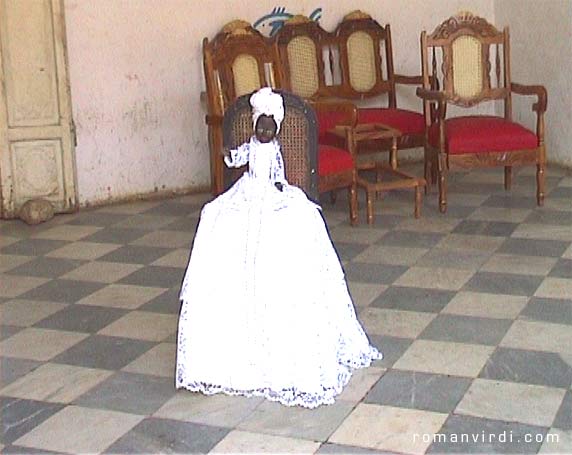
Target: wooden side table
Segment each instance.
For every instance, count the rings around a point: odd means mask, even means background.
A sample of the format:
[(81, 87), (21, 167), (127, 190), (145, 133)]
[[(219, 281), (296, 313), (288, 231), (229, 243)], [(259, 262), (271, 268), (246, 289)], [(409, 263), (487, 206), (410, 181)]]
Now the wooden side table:
[[(380, 192), (406, 188), (414, 188), (414, 217), (419, 219), (422, 195), (421, 188), (426, 186), (425, 179), (405, 172), (398, 169), (397, 158), (397, 142), (402, 132), (385, 124), (374, 123), (358, 125), (354, 127), (346, 126), (337, 126), (331, 130), (333, 134), (346, 140), (348, 149), (356, 156), (357, 144), (361, 141), (387, 139), (391, 139), (392, 143), (390, 154), (390, 164), (387, 165), (373, 159), (369, 160), (365, 159), (358, 164), (356, 160), (357, 182), (358, 186), (364, 188), (366, 192), (367, 214), (367, 224), (373, 224), (373, 196)], [(372, 182), (359, 173), (363, 170), (376, 170), (376, 181)], [(398, 180), (382, 181), (381, 176), (384, 171), (396, 176)]]

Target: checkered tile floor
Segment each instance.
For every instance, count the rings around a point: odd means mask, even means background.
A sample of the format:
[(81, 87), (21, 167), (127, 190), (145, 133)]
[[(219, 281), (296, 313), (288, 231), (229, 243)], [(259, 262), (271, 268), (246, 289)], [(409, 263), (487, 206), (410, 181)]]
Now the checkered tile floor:
[(503, 191), (501, 169), (452, 175), (447, 215), (438, 214), (435, 191), (424, 200), (422, 219), (413, 219), (413, 193), (395, 191), (377, 201), (375, 225), (367, 226), (362, 201), (359, 227), (349, 227), (343, 195), (333, 207), (325, 200), (324, 209), (330, 232), (344, 265), (358, 314), (373, 343), (385, 353), (385, 359), (357, 373), (336, 403), (313, 411), (286, 407), (263, 400), (221, 396), (208, 397), (174, 389), (173, 378), (178, 305), (177, 294), (205, 194), (107, 207), (57, 217), (45, 224), (33, 228), (15, 220), (0, 223), (0, 328), (2, 436), (0, 449), (3, 453), (42, 452), (78, 453), (241, 452), (354, 453), (514, 452), (523, 453), (549, 452), (572, 453), (572, 173), (553, 168), (548, 171), (546, 206), (538, 209), (534, 201), (534, 172), (518, 173), (511, 193)]

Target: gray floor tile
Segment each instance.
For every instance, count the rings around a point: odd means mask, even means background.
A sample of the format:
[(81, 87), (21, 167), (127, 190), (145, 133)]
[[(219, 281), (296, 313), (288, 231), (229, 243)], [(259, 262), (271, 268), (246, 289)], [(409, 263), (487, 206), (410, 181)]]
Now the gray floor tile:
[(515, 349), (499, 347), (488, 360), (480, 374), (479, 377), (483, 378), (553, 387), (568, 388), (572, 383), (572, 367), (563, 360), (561, 356), (555, 353)]
[(58, 248), (62, 247), (70, 242), (60, 240), (42, 239), (25, 239), (9, 245), (0, 249), (0, 254), (6, 254), (30, 256), (40, 256)]
[(390, 370), (381, 377), (368, 393), (364, 399), (366, 403), (425, 410), (439, 412), (449, 413), (453, 411), (470, 385), (471, 380), (467, 378), (405, 371)]
[(67, 223), (71, 225), (85, 225), (101, 227), (106, 227), (120, 222), (128, 217), (128, 215), (109, 213), (104, 212), (100, 211), (88, 211), (84, 212), (80, 212), (76, 218)]
[(181, 284), (185, 270), (181, 268), (171, 267), (147, 266), (121, 279), (118, 283), (168, 288), (175, 287)]
[(126, 245), (99, 258), (100, 261), (139, 264), (148, 264), (162, 257), (167, 254), (172, 250), (168, 248), (163, 248), (146, 246), (132, 245)]
[(183, 217), (169, 224), (162, 229), (166, 230), (177, 231), (192, 232), (196, 232), (197, 227), (199, 222), (199, 217)]
[(559, 299), (532, 297), (525, 308), (521, 311), (520, 318), (551, 322), (561, 324), (572, 324), (572, 299)]
[(415, 248), (431, 248), (441, 241), (445, 234), (435, 233), (428, 233), (396, 230), (388, 233), (375, 243), (375, 244), (386, 246), (417, 247)]
[(562, 198), (570, 200), (572, 199), (572, 187), (557, 187), (548, 193), (548, 197), (553, 198)]
[(106, 284), (72, 280), (54, 279), (19, 296), (20, 299), (42, 300), (47, 301), (69, 303), (74, 303), (104, 287)]
[(23, 327), (15, 326), (0, 324), (0, 340), (3, 340), (9, 338), (23, 329)]
[(176, 287), (172, 288), (138, 308), (138, 310), (170, 314), (178, 314), (180, 309), (180, 303), (179, 299), (180, 287)]
[(2, 448), (2, 454), (23, 454), (21, 455), (30, 454), (40, 454), (44, 455), (61, 454), (58, 452), (51, 451), (14, 445), (12, 445)]
[(141, 213), (147, 215), (160, 215), (180, 217), (184, 217), (195, 211), (200, 208), (200, 205), (194, 205), (181, 203), (174, 200), (164, 200), (161, 204), (151, 208)]
[[(572, 259), (563, 259), (561, 258), (549, 273), (549, 276), (572, 279)], [(572, 222), (570, 225), (572, 226)], [(571, 298), (572, 300), (572, 295)]]
[(496, 252), (498, 253), (517, 254), (531, 256), (561, 257), (568, 247), (570, 242), (551, 240), (525, 239), (516, 238), (507, 238)]
[(88, 242), (101, 243), (126, 244), (135, 240), (147, 234), (150, 230), (108, 227), (100, 230), (89, 236), (82, 238), (82, 241)]
[(511, 235), (518, 225), (517, 223), (501, 222), (486, 221), (468, 220), (464, 220), (455, 227), (452, 232), (459, 234), (480, 235), (484, 235), (502, 237), (507, 237)]
[(92, 335), (73, 346), (53, 359), (52, 362), (95, 368), (111, 370), (119, 370), (134, 360), (157, 344), (154, 342), (124, 338), (99, 335)]
[(434, 318), (420, 335), (419, 338), (440, 341), (450, 341), (463, 343), (493, 345), (497, 345), (502, 339), (512, 324), (512, 320), (500, 319), (495, 319), (457, 315), (441, 314)]
[(160, 408), (164, 403), (175, 395), (176, 391), (172, 378), (168, 378), (123, 372), (119, 372), (102, 382), (74, 401), (76, 405), (101, 409), (105, 409), (141, 415), (150, 415)]
[(465, 182), (463, 181), (455, 182), (449, 185), (448, 192), (452, 194), (462, 193), (475, 194), (505, 194), (504, 188), (502, 182), (502, 177), (499, 177), (498, 184), (494, 183), (476, 182)]
[(519, 196), (511, 194), (507, 194), (503, 195), (496, 194), (492, 195), (485, 200), (482, 205), (485, 206), (499, 208), (505, 208), (509, 209), (513, 208), (532, 209), (536, 208), (536, 203), (535, 199), (528, 197)]
[(377, 307), (413, 311), (439, 313), (457, 293), (453, 291), (397, 286), (391, 286), (372, 302), (371, 305)]
[(355, 454), (357, 455), (376, 454), (380, 455), (389, 453), (371, 449), (352, 446), (343, 445), (330, 443), (323, 443), (315, 454), (337, 454), (344, 455)]
[(378, 349), (383, 355), (383, 359), (374, 362), (375, 366), (386, 368), (390, 368), (403, 354), (406, 351), (413, 341), (413, 339), (386, 336), (374, 335), (369, 336), (370, 343)]
[(2, 435), (1, 444), (8, 445), (37, 426), (64, 407), (60, 404), (5, 397), (0, 397), (0, 419), (2, 427)]
[(49, 222), (44, 223), (36, 225), (28, 225), (20, 220), (16, 219), (14, 220), (2, 220), (0, 227), (0, 235), (12, 236), (19, 238), (29, 238), (30, 236), (38, 234), (49, 229), (53, 227), (53, 223)]
[(80, 266), (84, 261), (68, 259), (52, 258), (41, 256), (22, 265), (9, 270), (8, 274), (32, 276), (37, 277), (56, 278)]
[(347, 280), (356, 282), (382, 284), (391, 284), (401, 276), (409, 267), (384, 264), (374, 264), (351, 262), (344, 267)]
[[(406, 218), (402, 216), (394, 215), (390, 214), (382, 213), (382, 210), (378, 209), (377, 212), (374, 209), (373, 225), (375, 228), (382, 229), (393, 229), (402, 222)], [(357, 226), (367, 229), (367, 225), (365, 219), (360, 220), (360, 224)], [(365, 205), (360, 205), (361, 207), (365, 207)], [(410, 209), (413, 210), (413, 207)]]
[(525, 223), (542, 224), (563, 225), (568, 226), (572, 226), (572, 212), (568, 211), (553, 210), (545, 209), (540, 209), (532, 212), (524, 221)]
[(478, 207), (472, 206), (468, 206), (452, 204), (448, 204), (446, 213), (440, 213), (438, 206), (437, 197), (435, 197), (435, 201), (429, 200), (423, 204), (428, 207), (422, 211), (422, 216), (426, 216), (443, 217), (456, 219), (465, 218), (471, 215)]
[(416, 266), (426, 267), (430, 266), (472, 270), (477, 270), (485, 263), (490, 256), (490, 253), (471, 250), (460, 250), (445, 248), (434, 248), (428, 252), (416, 262)]
[(71, 305), (40, 321), (33, 326), (37, 327), (60, 330), (82, 332), (95, 333), (127, 313), (127, 311), (115, 308), (93, 306), (89, 305)]
[[(528, 453), (537, 453), (540, 448), (541, 443), (534, 440), (537, 435), (541, 438), (547, 433), (547, 428), (466, 416), (450, 415), (438, 434), (443, 434), (444, 441), (438, 441), (431, 444), (426, 453), (473, 453), (498, 454), (515, 453), (519, 454)], [(525, 442), (526, 434), (533, 435), (533, 442)], [(462, 439), (462, 435), (467, 435), (466, 439)], [(476, 438), (476, 442), (471, 439)]]
[(0, 388), (22, 377), (42, 364), (41, 362), (31, 360), (5, 357), (0, 357)]
[(552, 426), (561, 429), (568, 430), (568, 431), (572, 430), (572, 391), (568, 390), (565, 395), (562, 403)]
[(147, 418), (140, 423), (110, 446), (104, 453), (132, 454), (139, 453), (143, 454), (154, 453), (207, 453), (229, 433), (230, 429), (165, 419)]
[(465, 285), (463, 290), (500, 294), (532, 296), (543, 280), (542, 276), (523, 275), (489, 272), (476, 272)]
[(341, 242), (337, 241), (334, 246), (340, 260), (345, 261), (349, 261), (353, 259), (362, 252), (369, 246), (367, 245), (357, 243)]

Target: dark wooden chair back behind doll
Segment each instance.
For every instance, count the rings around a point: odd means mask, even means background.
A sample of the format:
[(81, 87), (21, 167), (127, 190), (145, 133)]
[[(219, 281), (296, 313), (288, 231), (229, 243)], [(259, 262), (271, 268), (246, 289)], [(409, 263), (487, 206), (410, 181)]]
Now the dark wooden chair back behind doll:
[[(283, 96), (285, 111), (285, 116), (278, 136), (284, 161), (286, 178), (291, 185), (295, 185), (304, 190), (310, 199), (318, 201), (317, 151), (318, 147), (318, 134), (316, 118), (314, 111), (303, 99), (289, 92), (275, 90)], [(249, 100), (250, 95), (243, 95), (235, 100), (225, 113), (223, 120), (223, 143), (225, 148), (232, 149), (248, 141), (253, 134), (252, 112)], [(235, 169), (225, 168), (223, 175), (224, 190), (228, 189), (243, 173), (246, 167)]]

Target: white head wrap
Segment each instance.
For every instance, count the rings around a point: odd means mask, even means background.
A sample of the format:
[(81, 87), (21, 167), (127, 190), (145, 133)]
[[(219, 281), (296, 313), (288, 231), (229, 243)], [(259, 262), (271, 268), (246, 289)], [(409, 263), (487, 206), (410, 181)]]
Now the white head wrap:
[(256, 122), (259, 116), (263, 114), (273, 117), (277, 125), (277, 134), (280, 130), (281, 123), (284, 118), (284, 107), (283, 100), (281, 95), (272, 91), (271, 87), (264, 87), (252, 94), (250, 98), (250, 103), (252, 107), (252, 112), (253, 126), (256, 126)]

